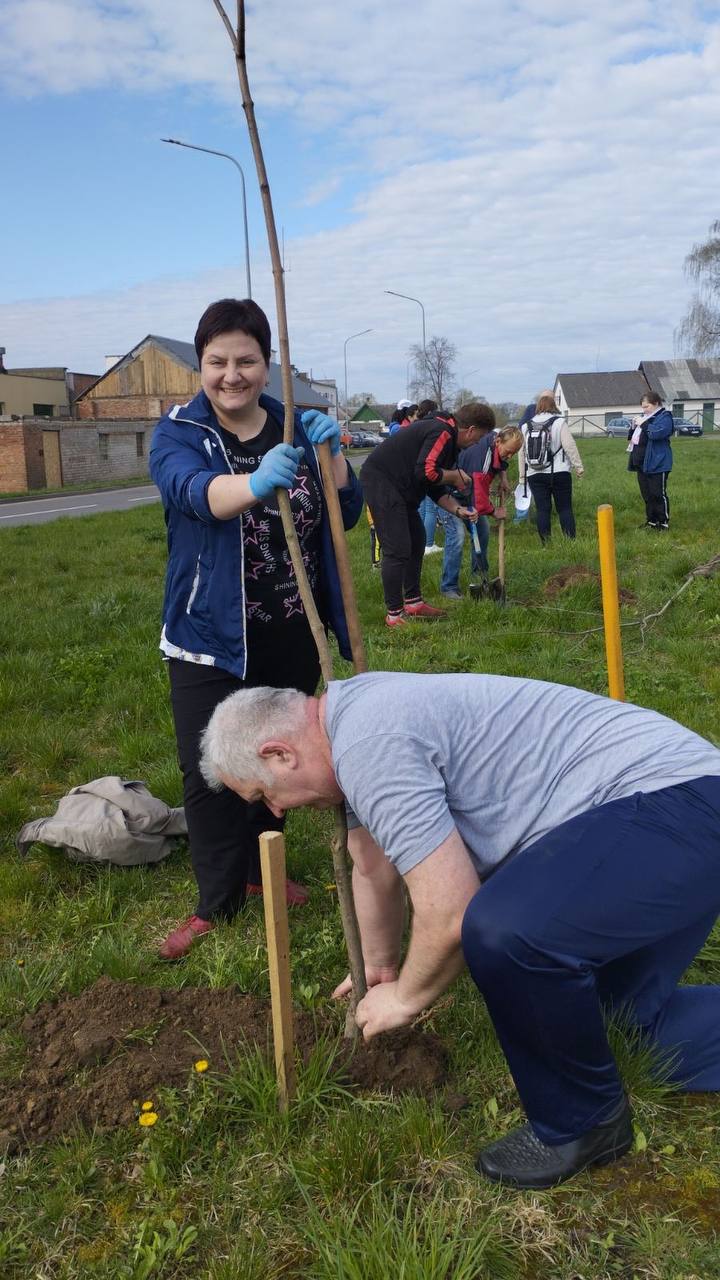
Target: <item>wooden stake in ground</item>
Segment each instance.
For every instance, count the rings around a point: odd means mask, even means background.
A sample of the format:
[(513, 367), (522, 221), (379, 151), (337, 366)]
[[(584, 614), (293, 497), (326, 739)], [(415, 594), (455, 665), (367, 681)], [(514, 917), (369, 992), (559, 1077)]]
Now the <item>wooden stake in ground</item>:
[(619, 700), (625, 700), (624, 676), (619, 609), (619, 601), (614, 532), (614, 514), (612, 505), (604, 504), (597, 508), (602, 598), (608, 678), (609, 697)]
[[(237, 0), (235, 29), (231, 24), (221, 0), (213, 0), (233, 47), (244, 110), (260, 188), (273, 272), (279, 347), (285, 412), (283, 437), (285, 443), (292, 444), (294, 437), (294, 406), (284, 278), (270, 189), (248, 78), (245, 42), (245, 0)], [(347, 834), (344, 806), (337, 806), (335, 818), (335, 835), (332, 843), (334, 872), (343, 927), (348, 953), (353, 992), (350, 1014), (346, 1023), (346, 1036), (352, 1035), (352, 1013), (355, 1003), (366, 994), (365, 971), (348, 867)], [(334, 543), (356, 670), (366, 670), (359, 621), (348, 565), (344, 531), (340, 520), (340, 534), (337, 529), (338, 499), (336, 485), (329, 467), (329, 448), (321, 446), (319, 450)], [(279, 488), (276, 493), (286, 539), (302, 602), (317, 646), (323, 678), (326, 686), (333, 677), (332, 660), (324, 628), (311, 591), (292, 517), (288, 492)], [(348, 568), (343, 577), (343, 562)]]
[(293, 1022), (289, 951), (289, 936), (286, 891), (286, 870), (285, 843), (282, 833), (273, 831), (261, 834), (259, 840), (269, 971), (275, 1060), (280, 1109), (286, 1111), (296, 1092)]

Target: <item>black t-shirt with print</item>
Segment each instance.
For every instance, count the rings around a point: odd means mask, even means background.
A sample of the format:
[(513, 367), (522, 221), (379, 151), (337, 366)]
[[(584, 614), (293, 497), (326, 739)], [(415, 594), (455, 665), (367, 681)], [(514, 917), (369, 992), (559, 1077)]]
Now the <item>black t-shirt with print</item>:
[[(245, 605), (248, 628), (261, 634), (266, 627), (278, 622), (308, 626), (286, 542), (278, 507), (273, 497), (255, 504), (240, 517), (243, 525)], [(313, 593), (317, 590), (322, 504), (317, 483), (304, 458), (299, 465), (296, 481), (290, 493), (290, 504), (304, 562)], [(248, 474), (257, 470), (264, 455), (283, 440), (283, 432), (279, 423), (268, 413), (265, 425), (255, 437), (242, 441), (233, 433), (221, 428), (224, 447), (234, 474)]]

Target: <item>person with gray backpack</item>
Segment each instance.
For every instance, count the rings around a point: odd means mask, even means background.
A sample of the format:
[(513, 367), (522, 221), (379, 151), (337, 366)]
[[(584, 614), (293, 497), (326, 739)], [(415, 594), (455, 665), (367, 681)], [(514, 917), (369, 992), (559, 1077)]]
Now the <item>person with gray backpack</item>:
[(536, 506), (538, 533), (542, 542), (547, 541), (551, 533), (551, 510), (554, 503), (563, 534), (571, 539), (575, 537), (576, 529), (572, 501), (572, 470), (580, 477), (583, 473), (583, 465), (574, 439), (565, 420), (560, 413), (552, 392), (547, 390), (538, 397), (534, 415), (522, 425), (523, 447), (519, 455), (519, 472), (521, 484), (526, 479)]

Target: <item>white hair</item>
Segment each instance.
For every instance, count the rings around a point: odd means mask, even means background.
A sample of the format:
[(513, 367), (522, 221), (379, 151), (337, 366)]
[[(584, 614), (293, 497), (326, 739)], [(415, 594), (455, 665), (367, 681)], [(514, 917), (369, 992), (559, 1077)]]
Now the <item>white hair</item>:
[(223, 777), (242, 782), (251, 780), (266, 784), (273, 778), (270, 769), (259, 755), (260, 748), (269, 739), (286, 737), (304, 727), (307, 696), (296, 689), (283, 689), (261, 686), (235, 692), (218, 704), (201, 738), (200, 770), (211, 789), (218, 791), (223, 787)]

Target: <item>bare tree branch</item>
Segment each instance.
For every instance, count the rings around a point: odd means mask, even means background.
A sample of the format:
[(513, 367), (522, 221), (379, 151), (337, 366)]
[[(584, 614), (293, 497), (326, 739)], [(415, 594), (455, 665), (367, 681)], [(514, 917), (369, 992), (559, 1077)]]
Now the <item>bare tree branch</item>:
[(720, 354), (720, 220), (710, 225), (707, 241), (694, 245), (684, 264), (686, 275), (698, 283), (698, 290), (690, 302), (688, 310), (675, 333), (675, 345), (679, 354), (689, 354), (704, 357)]
[[(242, 100), (260, 188), (274, 280), (277, 324), (285, 415), (283, 439), (290, 445), (294, 439), (294, 400), (283, 270), (269, 182), (248, 79), (245, 40), (245, 0), (237, 0), (237, 29), (234, 33), (221, 0), (213, 0), (233, 46)], [(347, 820), (343, 803), (335, 809), (335, 830), (332, 842), (333, 865), (341, 915), (348, 953), (353, 990), (345, 1031), (347, 1038), (355, 1035), (354, 1006), (366, 993), (365, 972), (348, 864)], [(320, 450), (325, 489), (344, 602), (350, 632), (356, 671), (367, 669), (352, 585), (342, 524), (337, 489), (329, 463), (329, 446), (323, 445)], [(333, 678), (333, 664), (325, 630), (312, 594), (295, 528), (287, 490), (279, 488), (276, 492), (285, 535), (303, 605), (316, 643), (323, 677), (326, 684)]]
[(226, 29), (234, 50), (237, 52), (237, 43), (236, 34), (225, 10), (220, 0), (213, 0), (216, 9)]

